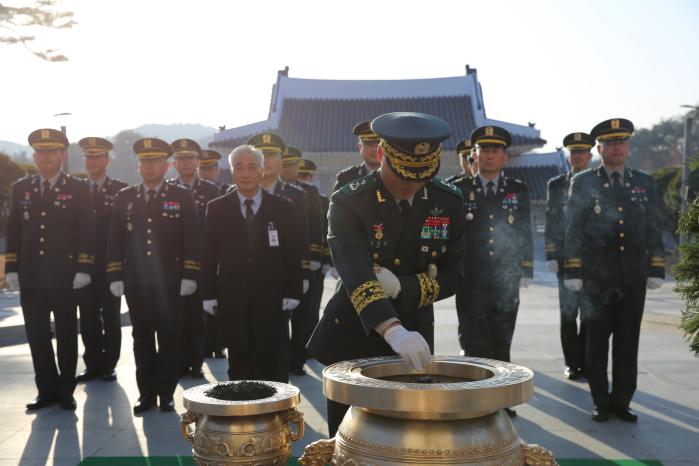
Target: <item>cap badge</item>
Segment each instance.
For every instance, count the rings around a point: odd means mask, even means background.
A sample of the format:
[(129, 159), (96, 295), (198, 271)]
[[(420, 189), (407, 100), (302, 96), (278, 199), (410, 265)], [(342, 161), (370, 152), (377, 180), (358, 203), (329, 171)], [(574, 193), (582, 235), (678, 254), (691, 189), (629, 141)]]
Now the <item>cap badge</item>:
[(41, 130), (41, 138), (44, 139), (49, 139), (49, 130)]
[(620, 123), (618, 119), (613, 119), (611, 122), (611, 128), (614, 129), (619, 129), (620, 125)]
[(430, 152), (430, 144), (426, 142), (421, 142), (415, 146), (414, 153), (417, 155), (424, 155)]
[(151, 139), (145, 139), (144, 142), (144, 148), (149, 149), (152, 147), (152, 143)]
[(580, 141), (582, 140), (582, 136), (581, 133), (575, 133), (574, 138), (575, 141)]
[(493, 136), (494, 132), (494, 129), (491, 127), (489, 126), (485, 128), (485, 135), (488, 136)]
[(262, 137), (262, 142), (266, 144), (271, 142), (271, 135), (269, 134), (263, 134)]
[(180, 146), (183, 148), (187, 148), (188, 146), (188, 141), (184, 140), (180, 141)]

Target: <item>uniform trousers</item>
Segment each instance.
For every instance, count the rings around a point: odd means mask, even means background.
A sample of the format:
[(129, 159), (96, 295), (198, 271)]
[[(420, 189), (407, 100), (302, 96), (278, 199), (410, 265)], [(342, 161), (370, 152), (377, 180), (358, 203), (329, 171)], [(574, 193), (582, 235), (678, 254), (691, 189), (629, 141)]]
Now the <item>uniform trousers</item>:
[[(558, 282), (559, 292), (560, 320), (560, 335), (563, 353), (566, 366), (572, 369), (577, 369), (584, 370), (585, 366), (586, 339), (585, 326), (582, 317), (582, 307), (585, 301), (585, 297), (582, 292), (578, 292), (570, 290), (564, 286), (563, 279), (559, 278)], [(578, 318), (579, 314), (581, 319), (579, 327), (578, 326)]]
[(204, 355), (204, 335), (205, 329), (204, 324), (205, 320), (203, 306), (203, 302), (198, 292), (194, 294), (180, 298), (181, 308), (181, 333), (182, 337), (181, 344), (181, 354), (182, 358), (181, 363), (181, 374), (189, 372), (189, 368), (196, 369), (200, 369), (203, 363)]
[(121, 298), (116, 297), (111, 293), (105, 276), (92, 274), (92, 283), (78, 291), (78, 295), (80, 314), (80, 331), (85, 351), (83, 357), (87, 372), (97, 374), (107, 374), (114, 370), (120, 357), (121, 339), (121, 329), (120, 310)]

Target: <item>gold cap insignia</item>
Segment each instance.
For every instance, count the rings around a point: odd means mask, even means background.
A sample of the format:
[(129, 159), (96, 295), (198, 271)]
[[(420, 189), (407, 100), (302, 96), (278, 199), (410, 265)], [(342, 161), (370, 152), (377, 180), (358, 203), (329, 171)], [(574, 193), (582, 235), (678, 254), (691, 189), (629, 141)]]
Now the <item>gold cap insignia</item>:
[(184, 140), (180, 141), (180, 146), (183, 148), (187, 148), (188, 146), (188, 141)]
[(485, 135), (488, 136), (493, 136), (494, 132), (494, 129), (491, 127), (489, 126), (485, 128)]
[(620, 123), (618, 119), (613, 119), (611, 122), (611, 128), (614, 129), (619, 129), (620, 125)]
[(49, 139), (49, 131), (47, 130), (41, 130), (41, 138), (44, 139)]
[(269, 134), (263, 134), (262, 137), (262, 142), (265, 143), (270, 143), (271, 141), (271, 135)]
[(581, 133), (575, 133), (574, 138), (575, 141), (580, 141), (582, 140), (582, 136)]
[(96, 142), (95, 138), (89, 138), (88, 143), (89, 146), (96, 146)]
[(152, 141), (149, 139), (145, 139), (144, 142), (144, 148), (150, 149), (152, 146)]
[(417, 155), (424, 155), (430, 152), (430, 147), (431, 147), (429, 143), (425, 142), (421, 142), (415, 146), (414, 153)]

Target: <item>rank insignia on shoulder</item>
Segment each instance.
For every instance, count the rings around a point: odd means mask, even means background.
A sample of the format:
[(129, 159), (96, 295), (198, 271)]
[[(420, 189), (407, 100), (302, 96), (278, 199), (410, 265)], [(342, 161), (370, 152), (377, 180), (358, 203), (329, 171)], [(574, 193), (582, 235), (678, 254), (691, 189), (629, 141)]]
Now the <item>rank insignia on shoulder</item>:
[(376, 192), (376, 194), (377, 202), (382, 203), (386, 201), (386, 200), (382, 195), (381, 191), (377, 189)]

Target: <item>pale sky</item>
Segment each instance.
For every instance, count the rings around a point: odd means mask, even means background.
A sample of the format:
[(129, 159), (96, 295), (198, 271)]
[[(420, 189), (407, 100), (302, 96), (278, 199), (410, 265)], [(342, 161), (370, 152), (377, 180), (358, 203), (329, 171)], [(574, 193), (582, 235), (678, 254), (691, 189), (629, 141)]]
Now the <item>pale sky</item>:
[[(610, 117), (628, 117), (640, 128), (683, 112), (681, 104), (699, 104), (699, 2), (695, 0), (573, 1), (378, 1), (234, 1), (66, 0), (63, 5), (74, 12), (79, 25), (72, 29), (43, 34), (40, 44), (57, 48), (71, 59), (68, 63), (46, 63), (18, 47), (0, 46), (2, 119), (0, 139), (26, 144), (26, 135), (38, 127), (67, 125), (71, 141), (87, 136), (106, 136), (147, 123), (197, 123), (232, 127), (265, 119), (277, 71), (289, 65), (291, 77), (331, 79), (406, 79), (464, 75), (466, 63), (478, 69), (488, 117), (521, 124), (535, 122), (552, 150), (569, 131), (588, 131), (595, 123)], [(73, 115), (60, 120), (52, 115), (67, 111)]]

